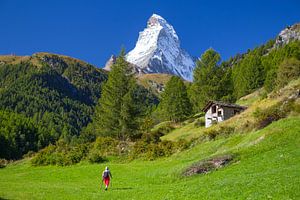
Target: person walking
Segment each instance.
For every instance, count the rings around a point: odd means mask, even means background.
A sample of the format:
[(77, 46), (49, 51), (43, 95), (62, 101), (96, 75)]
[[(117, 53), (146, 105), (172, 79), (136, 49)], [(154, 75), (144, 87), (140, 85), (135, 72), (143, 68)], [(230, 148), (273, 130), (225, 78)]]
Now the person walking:
[(102, 174), (102, 181), (104, 182), (105, 186), (105, 190), (107, 190), (110, 182), (110, 178), (112, 178), (112, 175), (108, 167), (106, 167)]

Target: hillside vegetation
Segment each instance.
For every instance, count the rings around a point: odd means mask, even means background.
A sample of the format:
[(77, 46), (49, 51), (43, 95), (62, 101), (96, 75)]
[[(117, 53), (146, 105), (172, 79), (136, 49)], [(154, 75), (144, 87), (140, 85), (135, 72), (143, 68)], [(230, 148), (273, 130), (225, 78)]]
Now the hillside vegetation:
[[(139, 76), (133, 72), (132, 67), (125, 59), (125, 50), (121, 51), (109, 73), (78, 60), (64, 56), (45, 53), (38, 53), (31, 56), (0, 56), (0, 169), (0, 199), (95, 199), (101, 197), (113, 199), (294, 199), (299, 199), (299, 180), (300, 88), (300, 42), (292, 40), (279, 46), (277, 41), (272, 40), (261, 46), (223, 61), (219, 53), (211, 48), (204, 52), (197, 61), (192, 84), (184, 81), (180, 77), (156, 74)], [(203, 106), (210, 100), (214, 100), (240, 104), (248, 107), (245, 111), (223, 122), (204, 129), (204, 119)], [(99, 189), (101, 180), (100, 173), (105, 165), (110, 165), (113, 175), (113, 187), (105, 193)]]
[[(189, 149), (166, 158), (149, 161), (138, 160), (123, 163), (113, 161), (99, 165), (83, 163), (68, 167), (49, 166), (43, 167), (32, 167), (28, 159), (9, 165), (5, 168), (0, 170), (0, 197), (7, 199), (95, 199), (103, 198), (114, 199), (241, 199), (296, 199), (300, 198), (299, 187), (300, 181), (299, 176), (300, 160), (299, 141), (300, 135), (299, 96), (300, 80), (298, 79), (279, 91), (271, 93), (268, 97), (253, 102), (245, 112), (231, 119), (207, 129), (193, 127), (194, 121), (170, 132), (167, 136), (177, 135), (177, 131), (189, 129), (189, 134), (184, 137), (190, 138), (190, 134), (197, 139)], [(257, 123), (259, 118), (258, 109), (264, 110), (276, 105), (281, 106), (290, 100), (294, 101), (293, 108), (288, 115), (264, 127), (259, 129)], [(230, 156), (231, 160), (227, 165), (204, 174), (188, 176), (183, 175), (188, 168), (200, 162), (204, 163), (211, 158), (219, 158), (223, 156)], [(105, 166), (109, 166), (113, 174), (112, 185), (111, 189), (106, 192), (100, 189), (100, 173)], [(209, 139), (203, 139), (201, 135), (208, 134), (207, 130), (215, 130), (221, 127), (237, 127), (234, 132)], [(250, 123), (250, 127), (244, 126)]]

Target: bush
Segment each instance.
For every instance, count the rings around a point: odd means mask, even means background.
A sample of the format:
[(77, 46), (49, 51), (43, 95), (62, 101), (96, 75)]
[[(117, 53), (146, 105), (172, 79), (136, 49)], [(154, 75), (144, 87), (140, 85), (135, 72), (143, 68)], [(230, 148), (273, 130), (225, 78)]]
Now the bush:
[(119, 141), (113, 138), (109, 137), (97, 137), (96, 141), (94, 142), (92, 147), (91, 152), (98, 152), (101, 156), (105, 156), (114, 155), (118, 154), (118, 149), (117, 149), (119, 142)]
[(204, 135), (208, 140), (212, 140), (216, 138), (217, 137), (221, 136), (226, 137), (233, 133), (234, 133), (235, 129), (235, 128), (228, 126), (221, 126), (218, 128), (210, 129), (206, 131), (204, 131)]
[(283, 61), (279, 66), (277, 73), (277, 77), (276, 82), (278, 87), (280, 88), (284, 86), (289, 82), (292, 80), (300, 77), (300, 62), (298, 59), (294, 58), (290, 58)]
[(197, 119), (195, 123), (194, 122), (194, 127), (204, 127), (205, 125), (205, 119), (206, 118), (202, 117), (198, 119)]
[(164, 135), (159, 131), (155, 131), (153, 132), (147, 133), (142, 135), (142, 136), (141, 140), (144, 141), (144, 142), (149, 144), (150, 143), (157, 143), (161, 141), (160, 138), (160, 137)]
[(286, 117), (291, 111), (295, 111), (295, 108), (297, 111), (297, 104), (296, 104), (294, 99), (289, 99), (289, 100), (282, 102), (280, 102), (270, 107), (263, 110), (262, 110), (259, 108), (257, 108), (253, 115), (256, 119), (256, 127), (259, 129), (263, 128), (267, 126), (273, 122)]
[(181, 151), (187, 149), (190, 145), (191, 143), (186, 141), (182, 139), (176, 142), (168, 141), (161, 141), (157, 143), (152, 142), (148, 143), (146, 141), (142, 140), (139, 141), (135, 143), (129, 157), (131, 158), (129, 159), (141, 158), (147, 160), (153, 160), (160, 157), (165, 157), (170, 156), (176, 152)]
[(30, 158), (34, 156), (36, 152), (32, 151), (31, 151), (27, 152), (27, 153), (23, 155), (23, 158)]
[(4, 168), (8, 165), (9, 161), (5, 159), (0, 159), (0, 168)]
[(274, 88), (276, 85), (274, 83), (276, 79), (277, 75), (277, 71), (274, 69), (270, 70), (267, 74), (266, 79), (264, 83), (264, 87), (267, 92), (271, 92)]
[(91, 163), (102, 163), (108, 160), (102, 156), (97, 152), (93, 152), (95, 151), (91, 152), (90, 152), (88, 157), (88, 161)]
[(54, 165), (65, 166), (74, 164), (78, 163), (86, 157), (89, 151), (89, 145), (87, 144), (82, 144), (74, 146), (71, 146), (67, 144), (62, 141), (60, 141), (55, 145), (50, 145), (36, 154), (36, 156), (31, 160), (31, 164), (35, 166), (44, 165)]
[(191, 141), (188, 141), (184, 139), (182, 139), (178, 140), (175, 144), (175, 146), (178, 151), (181, 151), (186, 149), (190, 147), (192, 143)]
[(254, 115), (256, 118), (256, 123), (257, 123), (256, 127), (259, 129), (261, 129), (267, 126), (273, 122), (274, 121), (276, 121), (284, 117), (285, 115), (280, 109), (278, 106), (279, 105), (276, 105), (262, 111), (258, 109), (255, 111)]
[(218, 134), (218, 131), (215, 129), (209, 129), (211, 130), (204, 131), (204, 135), (205, 135), (207, 139), (208, 137), (208, 140), (212, 140), (215, 139)]
[(160, 133), (164, 135), (172, 131), (173, 129), (174, 131), (174, 123), (172, 122), (165, 122), (160, 124), (153, 130), (152, 131), (152, 132), (156, 132)]
[(120, 141), (110, 137), (97, 137), (96, 141), (92, 144), (92, 147), (89, 152), (87, 158), (88, 161), (92, 163), (101, 163), (107, 161), (107, 156), (115, 156), (122, 152), (122, 149), (124, 145), (120, 146)]

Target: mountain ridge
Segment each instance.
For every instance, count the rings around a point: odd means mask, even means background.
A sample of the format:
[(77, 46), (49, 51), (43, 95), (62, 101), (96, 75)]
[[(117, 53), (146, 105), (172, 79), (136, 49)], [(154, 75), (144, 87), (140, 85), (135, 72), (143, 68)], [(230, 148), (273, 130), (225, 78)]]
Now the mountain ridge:
[(181, 77), (186, 80), (192, 81), (193, 77), (192, 76), (195, 65), (194, 59), (184, 50), (180, 46), (180, 41), (178, 36), (173, 26), (169, 24), (166, 20), (157, 14), (153, 14), (149, 19), (147, 23), (147, 27), (139, 33), (139, 37), (134, 49), (129, 52), (126, 56), (126, 60), (136, 66), (139, 73), (163, 73), (176, 75)]

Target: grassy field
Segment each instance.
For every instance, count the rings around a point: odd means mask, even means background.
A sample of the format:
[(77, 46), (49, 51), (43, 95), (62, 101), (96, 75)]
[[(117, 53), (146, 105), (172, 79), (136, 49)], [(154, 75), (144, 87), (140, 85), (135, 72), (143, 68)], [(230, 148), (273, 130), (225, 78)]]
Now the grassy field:
[[(264, 129), (244, 134), (236, 134), (226, 138), (220, 138), (197, 145), (190, 149), (167, 158), (151, 161), (135, 161), (128, 163), (109, 163), (98, 165), (93, 165), (85, 163), (67, 167), (48, 166), (44, 167), (31, 167), (28, 160), (24, 160), (19, 163), (12, 164), (5, 168), (0, 170), (0, 199), (110, 199), (237, 199), (300, 199), (300, 117), (290, 117), (273, 123)], [(230, 154), (236, 155), (234, 161), (228, 166), (206, 174), (184, 177), (182, 175), (183, 170), (195, 162), (217, 155)], [(100, 175), (106, 164), (109, 166), (113, 174), (112, 187), (109, 191), (100, 190)]]

